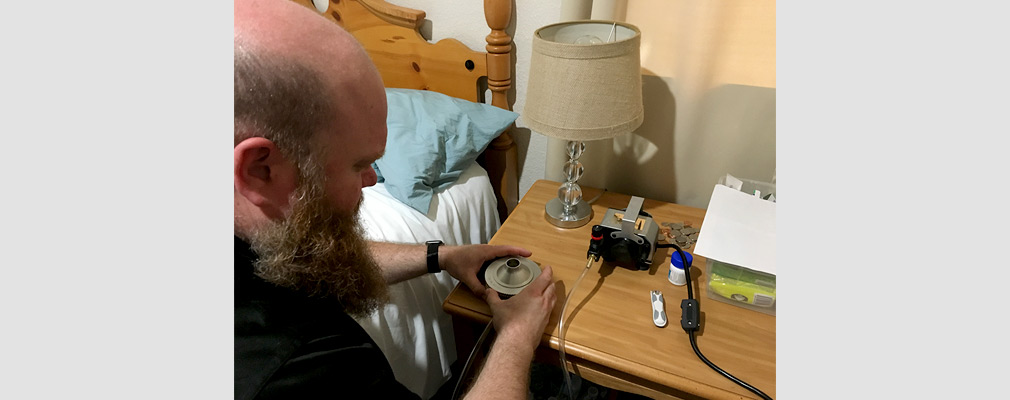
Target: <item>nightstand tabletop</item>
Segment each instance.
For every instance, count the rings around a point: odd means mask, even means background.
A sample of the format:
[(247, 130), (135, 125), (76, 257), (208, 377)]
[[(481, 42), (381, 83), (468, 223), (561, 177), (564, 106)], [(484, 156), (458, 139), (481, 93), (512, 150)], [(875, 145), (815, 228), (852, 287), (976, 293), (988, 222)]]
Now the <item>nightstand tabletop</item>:
[[(592, 381), (621, 390), (658, 398), (759, 398), (705, 365), (693, 351), (687, 334), (680, 326), (680, 302), (688, 297), (686, 286), (674, 286), (667, 279), (672, 248), (662, 248), (655, 252), (651, 269), (637, 271), (601, 262), (595, 263), (572, 294), (565, 316), (566, 357), (571, 370)], [(590, 223), (579, 228), (565, 229), (552, 226), (544, 217), (545, 204), (557, 195), (559, 183), (540, 179), (534, 184), (489, 243), (521, 246), (533, 252), (530, 259), (541, 265), (550, 265), (554, 271), (558, 300), (547, 325), (538, 358), (552, 354), (557, 365), (557, 351), (544, 351), (546, 347), (558, 349), (558, 323), (565, 297), (585, 267), (592, 226), (600, 223), (608, 208), (624, 209), (632, 196), (606, 191), (592, 204), (593, 214)], [(775, 359), (776, 329), (774, 317), (707, 298), (704, 272), (705, 258), (695, 255), (690, 273), (695, 295), (701, 310), (701, 329), (696, 334), (698, 347), (707, 358), (725, 371), (775, 397)], [(490, 310), (486, 303), (458, 284), (443, 303), (444, 310), (455, 316), (482, 323), (490, 321)], [(706, 210), (646, 199), (642, 207), (658, 223), (687, 221), (700, 229)], [(650, 293), (660, 289), (665, 299), (668, 324), (662, 328), (654, 326), (651, 315)], [(599, 189), (583, 187), (583, 199), (592, 199), (601, 193)]]

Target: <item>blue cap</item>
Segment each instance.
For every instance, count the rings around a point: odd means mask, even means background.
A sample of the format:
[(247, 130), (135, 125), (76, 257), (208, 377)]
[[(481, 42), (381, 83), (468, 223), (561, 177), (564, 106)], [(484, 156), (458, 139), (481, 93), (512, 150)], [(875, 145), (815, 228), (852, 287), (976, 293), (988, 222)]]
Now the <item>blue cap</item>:
[[(681, 258), (678, 251), (674, 250), (671, 256), (671, 265), (679, 269), (684, 269)], [(685, 251), (684, 254), (689, 266), (693, 263), (693, 257), (691, 253)]]

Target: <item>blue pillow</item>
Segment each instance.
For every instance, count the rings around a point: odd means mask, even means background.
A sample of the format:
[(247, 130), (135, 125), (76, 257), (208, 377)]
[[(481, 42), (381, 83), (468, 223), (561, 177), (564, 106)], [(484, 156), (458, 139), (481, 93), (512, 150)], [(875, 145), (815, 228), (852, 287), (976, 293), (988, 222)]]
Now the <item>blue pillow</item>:
[(384, 156), (375, 162), (376, 171), (379, 175), (379, 179), (393, 197), (422, 213), (427, 214), (434, 191), (445, 188), (455, 182), (465, 168), (476, 159), (490, 143), (517, 119), (517, 113), (486, 104), (467, 101), (432, 91), (386, 88), (388, 109), (387, 120), (388, 132)]

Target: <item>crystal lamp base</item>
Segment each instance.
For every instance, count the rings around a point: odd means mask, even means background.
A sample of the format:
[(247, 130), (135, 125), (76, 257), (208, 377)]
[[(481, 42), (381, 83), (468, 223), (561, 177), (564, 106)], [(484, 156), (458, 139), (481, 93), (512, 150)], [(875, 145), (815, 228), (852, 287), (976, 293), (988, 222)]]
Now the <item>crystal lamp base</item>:
[(556, 226), (563, 228), (575, 228), (580, 227), (586, 224), (591, 220), (592, 214), (592, 207), (584, 201), (580, 200), (576, 205), (571, 215), (564, 215), (564, 206), (562, 202), (559, 198), (553, 198), (545, 205), (545, 217), (547, 221)]

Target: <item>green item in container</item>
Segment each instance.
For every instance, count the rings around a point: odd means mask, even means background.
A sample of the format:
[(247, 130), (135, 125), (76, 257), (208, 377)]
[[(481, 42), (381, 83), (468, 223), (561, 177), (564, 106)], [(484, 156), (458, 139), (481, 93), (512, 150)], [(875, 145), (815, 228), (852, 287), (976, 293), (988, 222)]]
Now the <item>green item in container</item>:
[(740, 302), (762, 307), (771, 307), (775, 301), (775, 275), (763, 273), (734, 265), (713, 260), (709, 260), (712, 264), (709, 279), (709, 290), (723, 297)]

